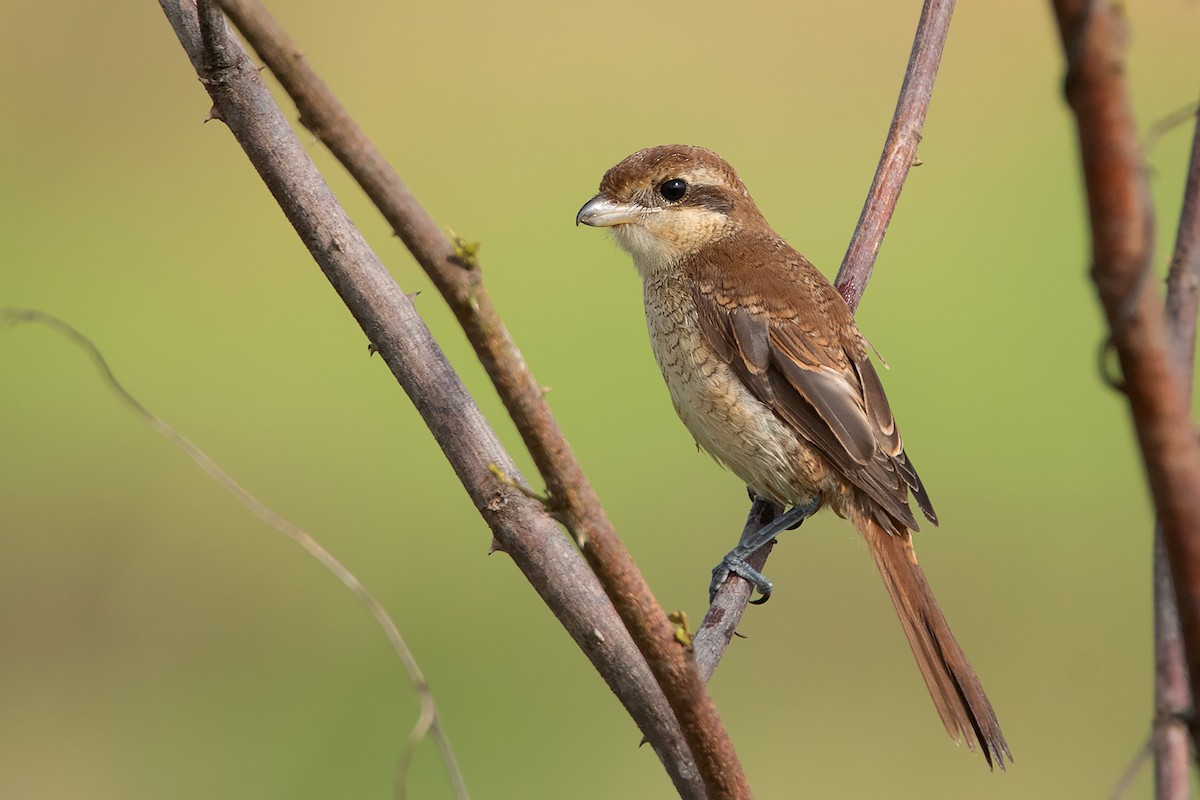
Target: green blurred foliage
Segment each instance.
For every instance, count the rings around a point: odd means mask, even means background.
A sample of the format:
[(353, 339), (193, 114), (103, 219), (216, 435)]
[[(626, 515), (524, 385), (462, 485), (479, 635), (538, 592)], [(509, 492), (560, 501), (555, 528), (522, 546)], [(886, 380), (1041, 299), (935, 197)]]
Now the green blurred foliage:
[[(1002, 776), (946, 741), (870, 562), (848, 524), (826, 514), (784, 540), (770, 563), (776, 598), (753, 611), (711, 686), (759, 797), (1086, 798), (1104, 796), (1145, 739), (1151, 718), (1150, 513), (1123, 404), (1097, 377), (1100, 314), (1088, 281), (1083, 202), (1056, 34), (1044, 3), (962, 3), (955, 19), (920, 153), (860, 312), (862, 327), (893, 367), (884, 379), (944, 525), (920, 534), (919, 549), (941, 602), (991, 695), (1018, 761)], [(394, 614), (430, 679), (475, 797), (669, 798), (670, 784), (622, 710), (504, 555), (487, 556), (489, 536), (416, 414), (341, 307), (222, 124), (202, 124), (209, 103), (156, 5), (7, 3), (0, 3), (10, 36), (0, 52), (0, 305), (33, 306), (61, 316), (94, 338), (126, 385), (281, 513), (307, 528), (350, 566)], [(747, 503), (738, 482), (698, 454), (674, 417), (644, 339), (637, 280), (627, 259), (596, 230), (575, 230), (571, 219), (607, 167), (639, 147), (676, 141), (712, 146), (736, 165), (775, 227), (830, 273), (836, 268), (875, 165), (906, 59), (918, 4), (524, 4), (453, 3), (413, 5), (276, 0), (271, 8), (440, 223), (481, 244), (487, 283), (627, 542), (665, 606), (701, 614), (709, 568), (734, 541)], [(0, 336), (0, 798), (390, 797), (394, 760), (416, 714), (415, 698), (383, 639), (345, 591), (294, 546), (258, 522), (107, 395), (81, 353), (47, 330), (25, 325)], [(1200, 6), (1162, 1), (1127, 5), (1134, 33), (1128, 68), (1143, 128), (1196, 99)], [(329, 180), (422, 312), (497, 429), (528, 470), (512, 427), (435, 291), (325, 151), (301, 132)], [(1151, 155), (1162, 263), (1169, 254), (1188, 150), (1187, 125), (1162, 138)], [(451, 796), (431, 745), (423, 747), (410, 780), (413, 798)], [(1129, 796), (1149, 796), (1146, 773)]]

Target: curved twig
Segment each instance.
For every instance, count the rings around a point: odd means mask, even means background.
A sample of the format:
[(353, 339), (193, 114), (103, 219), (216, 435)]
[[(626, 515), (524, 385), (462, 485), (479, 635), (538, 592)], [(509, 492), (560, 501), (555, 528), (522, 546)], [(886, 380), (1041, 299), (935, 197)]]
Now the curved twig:
[(148, 409), (119, 382), (104, 356), (92, 340), (58, 317), (33, 309), (9, 307), (0, 309), (0, 327), (22, 323), (39, 323), (59, 333), (84, 351), (100, 374), (101, 380), (123, 405), (194, 462), (216, 483), (261, 520), (297, 544), (344, 585), (365, 608), (385, 635), (406, 672), (417, 696), (421, 710), (398, 761), (398, 797), (403, 800), (409, 766), (419, 744), (427, 734), (433, 739), (439, 751), (456, 797), (465, 800), (469, 797), (465, 780), (441, 721), (432, 692), (412, 652), (390, 615), (353, 573), (306, 531), (274, 511), (238, 482), (197, 445)]

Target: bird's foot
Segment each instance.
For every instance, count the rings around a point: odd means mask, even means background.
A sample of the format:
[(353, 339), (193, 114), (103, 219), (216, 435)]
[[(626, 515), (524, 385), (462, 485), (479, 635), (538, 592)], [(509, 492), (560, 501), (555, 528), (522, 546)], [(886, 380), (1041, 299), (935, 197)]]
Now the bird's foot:
[(719, 589), (731, 575), (737, 575), (750, 583), (761, 594), (758, 599), (749, 601), (753, 604), (762, 604), (769, 600), (774, 584), (760, 572), (752, 567), (746, 560), (734, 553), (729, 553), (712, 571), (712, 578), (709, 589), (711, 604)]
[[(797, 528), (810, 516), (819, 509), (822, 501), (819, 495), (806, 502), (794, 506), (768, 523), (757, 528), (749, 528), (749, 521), (736, 548), (727, 554), (719, 565), (713, 569), (710, 585), (710, 604), (721, 586), (731, 574), (736, 574), (750, 582), (760, 593), (760, 598), (749, 602), (756, 605), (765, 603), (770, 597), (773, 585), (763, 574), (749, 564), (747, 559), (783, 531)], [(749, 489), (752, 499), (757, 499), (753, 491)]]

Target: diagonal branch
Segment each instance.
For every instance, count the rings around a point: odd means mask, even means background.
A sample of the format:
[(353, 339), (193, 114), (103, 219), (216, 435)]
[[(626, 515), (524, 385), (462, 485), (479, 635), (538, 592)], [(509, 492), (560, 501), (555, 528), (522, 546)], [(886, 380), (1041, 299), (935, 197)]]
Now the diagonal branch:
[(301, 123), (325, 144), (370, 198), (449, 304), (503, 401), (557, 504), (570, 508), (579, 482), (587, 483), (544, 398), (542, 387), (538, 384), (486, 292), (475, 253), (464, 251), (462, 244), (449, 241), (389, 163), (313, 69), (296, 44), (258, 0), (218, 0), (221, 7), (296, 104)]
[[(223, 20), (202, 0), (205, 23), (202, 27), (193, 0), (159, 0), (214, 103), (211, 116), (226, 122), (316, 261), (417, 408), (494, 535), (497, 546), (507, 552), (625, 704), (668, 767), (682, 796), (702, 798), (704, 791), (670, 711), (665, 709), (650, 673), (597, 581), (540, 503), (521, 490), (524, 481), (403, 292), (340, 208), (239, 45), (228, 37)], [(701, 775), (716, 784), (715, 797), (731, 780), (735, 787), (726, 796), (747, 796), (735, 790), (741, 768), (720, 760), (720, 751), (700, 751)], [(726, 770), (716, 778), (702, 771)]]
[[(549, 489), (553, 514), (567, 525), (646, 660), (680, 726), (706, 786), (714, 793), (748, 797), (749, 790), (731, 743), (712, 702), (685, 653), (674, 640), (674, 630), (613, 527), (549, 410), (540, 389), (483, 289), (476, 260), (450, 244), (383, 157), (298, 52), (296, 47), (259, 4), (248, 0), (220, 0), (228, 12), (298, 104), (303, 122), (326, 143), (378, 206), (450, 304), (511, 415)], [(683, 765), (670, 768), (677, 784), (685, 777)]]
[[(675, 641), (673, 627), (623, 545), (546, 404), (540, 385), (536, 382), (484, 290), (475, 257), (466, 258), (450, 244), (384, 158), (299, 53), (295, 45), (257, 2), (250, 0), (220, 0), (224, 8), (296, 102), (304, 124), (325, 143), (370, 196), (448, 301), (515, 423), (549, 489), (553, 512), (571, 531), (651, 669), (680, 725), (708, 789), (741, 796), (749, 792), (735, 753), (714, 706), (685, 653)], [(677, 783), (683, 779), (682, 767), (671, 769)]]
[(853, 236), (834, 283), (852, 310), (856, 309), (864, 292), (910, 167), (914, 163), (951, 19), (955, 4), (954, 0), (925, 0), (895, 112), (879, 163)]
[[(925, 0), (893, 118), (874, 179), (835, 284), (852, 310), (856, 308), (869, 280), (876, 257), (916, 152), (954, 8), (954, 0)], [(699, 669), (706, 678), (712, 674), (732, 637), (750, 596), (750, 584), (739, 578), (730, 578), (719, 590), (695, 637)], [(755, 500), (746, 524), (766, 525), (784, 510), (766, 500)], [(769, 551), (764, 547), (752, 565), (760, 571)]]
[[(1155, 715), (1152, 747), (1155, 766), (1156, 797), (1160, 800), (1186, 800), (1190, 795), (1190, 750), (1186, 719), (1194, 712), (1174, 584), (1160, 526), (1156, 526), (1154, 547)], [(1168, 325), (1187, 400), (1190, 406), (1198, 304), (1200, 297), (1200, 124), (1199, 120), (1194, 127), (1190, 166), (1186, 183), (1175, 247), (1167, 278), (1166, 312)]]
[[(1092, 275), (1111, 330), (1110, 341), (1118, 356), (1133, 422), (1171, 569), (1193, 698), (1200, 678), (1200, 450), (1176, 350), (1168, 333), (1163, 305), (1151, 279), (1153, 222), (1143, 158), (1137, 135), (1122, 59), (1128, 32), (1120, 9), (1111, 3), (1088, 0), (1053, 0), (1067, 62), (1066, 97), (1076, 117), (1092, 238)], [(1200, 729), (1193, 718), (1190, 725), (1193, 742), (1200, 741)]]

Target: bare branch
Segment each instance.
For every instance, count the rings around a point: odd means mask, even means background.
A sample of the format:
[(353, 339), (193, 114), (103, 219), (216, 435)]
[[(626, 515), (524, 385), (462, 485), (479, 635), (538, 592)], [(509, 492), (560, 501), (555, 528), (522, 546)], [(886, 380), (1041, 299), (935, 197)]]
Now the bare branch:
[[(1067, 62), (1066, 98), (1076, 116), (1092, 236), (1092, 275), (1111, 330), (1111, 342), (1119, 359), (1132, 417), (1171, 568), (1193, 696), (1200, 678), (1200, 501), (1200, 447), (1191, 418), (1184, 380), (1167, 328), (1163, 307), (1152, 280), (1153, 219), (1141, 153), (1121, 56), (1129, 35), (1120, 9), (1110, 3), (1087, 0), (1053, 0)], [(1200, 732), (1194, 721), (1190, 726), (1193, 743)]]
[[(1193, 712), (1194, 704), (1189, 686), (1187, 666), (1174, 585), (1160, 526), (1156, 526), (1154, 551), (1155, 707), (1154, 730), (1152, 739), (1157, 800), (1186, 800), (1190, 795), (1190, 748), (1186, 720)], [(1174, 346), (1187, 400), (1190, 405), (1198, 302), (1200, 295), (1200, 125), (1199, 121), (1194, 127), (1191, 158), (1173, 256), (1167, 278), (1166, 310), (1168, 330)], [(1190, 108), (1190, 116), (1196, 118), (1195, 105)]]
[[(835, 284), (852, 310), (856, 308), (872, 272), (874, 262), (916, 152), (954, 7), (954, 0), (925, 0), (893, 119), (874, 179)], [(750, 595), (749, 584), (734, 575), (721, 587), (694, 640), (700, 671), (710, 677), (731, 639)], [(747, 523), (756, 518), (771, 519), (783, 510), (778, 508), (767, 518), (768, 507), (754, 503)], [(763, 551), (761, 562), (752, 564), (760, 571), (768, 553)]]
[[(708, 788), (728, 792), (749, 793), (731, 743), (700, 680), (694, 674), (686, 654), (674, 642), (672, 626), (624, 547), (553, 417), (537, 383), (484, 290), (477, 261), (466, 262), (444, 236), (383, 157), (298, 52), (295, 46), (259, 4), (250, 0), (220, 0), (238, 26), (296, 102), (304, 124), (327, 145), (370, 196), (445, 297), (463, 327), (524, 440), (549, 489), (554, 513), (571, 531), (645, 657), (678, 720)], [(678, 787), (690, 770), (686, 764), (667, 764)], [(658, 753), (672, 756), (679, 751), (656, 748)]]
[(925, 0), (896, 109), (879, 164), (853, 236), (836, 279), (835, 284), (852, 310), (856, 308), (864, 292), (910, 167), (914, 162), (954, 7), (954, 0)]
[[(214, 103), (214, 117), (226, 122), (317, 262), (418, 409), (492, 532), (499, 547), (507, 552), (631, 712), (664, 761), (674, 766), (672, 776), (684, 797), (704, 796), (695, 772), (689, 774), (690, 760), (644, 662), (598, 582), (540, 504), (493, 473), (499, 472), (520, 485), (524, 479), (487, 424), (404, 293), (346, 217), (278, 109), (254, 67), (235, 42), (216, 39), (233, 56), (229, 68), (207, 73), (195, 5), (189, 0), (159, 0)], [(734, 785), (724, 796), (746, 796), (737, 786), (740, 767), (714, 779), (717, 797), (731, 780)], [(699, 759), (710, 765), (722, 765), (718, 748), (710, 748)], [(676, 646), (676, 655), (696, 686), (699, 680)], [(699, 699), (687, 719), (693, 723), (706, 709)], [(211, 24), (206, 35), (212, 40), (220, 35)], [(674, 633), (663, 615), (668, 643)]]
[[(555, 514), (569, 528), (647, 661), (681, 727), (709, 791), (745, 797), (749, 792), (734, 750), (712, 702), (684, 652), (674, 641), (672, 626), (623, 545), (546, 404), (543, 394), (482, 287), (477, 261), (466, 259), (449, 243), (383, 157), (298, 52), (295, 46), (259, 4), (246, 0), (220, 0), (233, 19), (297, 103), (303, 123), (322, 139), (371, 197), (450, 304), (506, 406), (546, 482)], [(689, 770), (683, 763), (667, 766), (678, 785)], [(660, 755), (678, 752), (656, 748)]]

